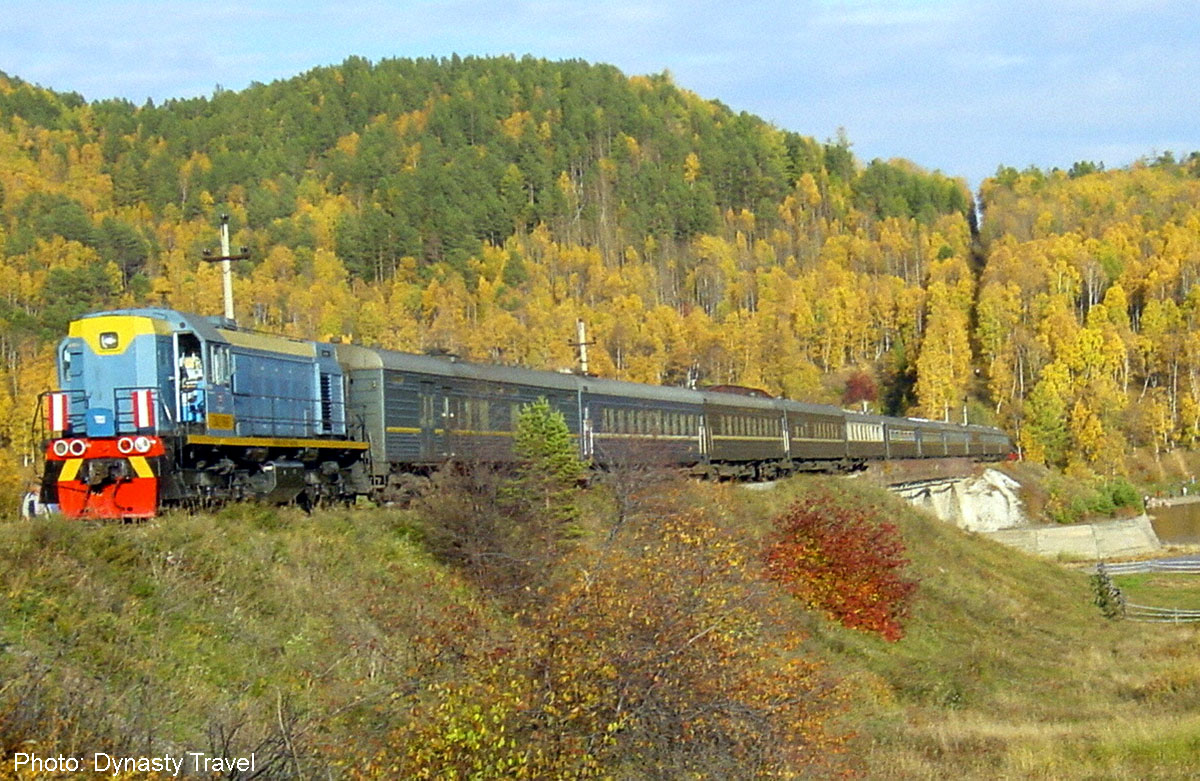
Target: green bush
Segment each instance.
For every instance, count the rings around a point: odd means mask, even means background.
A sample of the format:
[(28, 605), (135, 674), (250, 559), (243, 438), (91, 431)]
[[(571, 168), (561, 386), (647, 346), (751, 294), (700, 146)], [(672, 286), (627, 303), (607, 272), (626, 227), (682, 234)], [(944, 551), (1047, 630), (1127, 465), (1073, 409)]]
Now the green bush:
[(1045, 509), (1050, 518), (1059, 524), (1071, 524), (1096, 516), (1110, 517), (1122, 510), (1141, 511), (1142, 503), (1139, 493), (1127, 479), (1118, 477), (1105, 480), (1097, 478), (1080, 480), (1061, 476), (1049, 480), (1050, 496)]
[(1139, 510), (1143, 509), (1141, 496), (1134, 486), (1126, 479), (1122, 477), (1118, 477), (1109, 481), (1106, 486), (1112, 501), (1114, 505)]

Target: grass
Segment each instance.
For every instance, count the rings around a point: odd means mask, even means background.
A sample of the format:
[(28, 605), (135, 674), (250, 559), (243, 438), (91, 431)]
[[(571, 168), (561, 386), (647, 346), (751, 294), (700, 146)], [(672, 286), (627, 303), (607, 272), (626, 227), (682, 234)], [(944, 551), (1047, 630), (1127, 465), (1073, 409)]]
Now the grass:
[(1146, 573), (1142, 574), (1117, 576), (1112, 579), (1121, 590), (1128, 602), (1149, 606), (1190, 610), (1200, 610), (1200, 576), (1186, 573)]
[[(853, 717), (860, 732), (866, 775), (875, 778), (1192, 778), (1200, 739), (1200, 655), (1196, 653), (1197, 629), (1105, 621), (1093, 604), (1086, 573), (1007, 548), (917, 513), (887, 494), (847, 482), (842, 486), (849, 501), (870, 501), (902, 528), (920, 590), (903, 640), (892, 644), (813, 618), (808, 622), (815, 641), (842, 674), (857, 687)], [(805, 488), (798, 480), (768, 499), (754, 498), (767, 515)]]
[[(296, 510), (240, 505), (210, 515), (171, 515), (144, 525), (92, 525), (43, 520), (0, 523), (0, 732), (4, 755), (36, 745), (46, 753), (112, 750), (135, 754), (166, 745), (194, 750), (225, 747), (231, 755), (257, 750), (278, 775), (335, 775), (372, 751), (404, 715), (388, 705), (394, 697), (457, 674), (457, 647), (480, 635), (503, 636), (514, 624), (497, 601), (431, 558), (422, 544), (422, 520), (409, 510), (359, 509), (305, 515)], [(1191, 776), (1200, 744), (1200, 629), (1105, 621), (1093, 603), (1086, 572), (1024, 554), (918, 513), (886, 493), (851, 480), (798, 477), (766, 492), (692, 483), (681, 489), (655, 489), (653, 501), (718, 508), (755, 552), (772, 518), (817, 480), (833, 483), (843, 502), (868, 505), (901, 528), (920, 587), (903, 639), (891, 644), (797, 609), (793, 621), (809, 637), (808, 652), (823, 659), (844, 680), (849, 706), (845, 721), (858, 733), (853, 750), (865, 778), (1170, 778)], [(1185, 575), (1150, 575), (1119, 579), (1134, 602), (1200, 607), (1200, 592)], [(596, 487), (584, 499), (584, 535), (608, 533), (615, 510)]]
[(212, 515), (169, 515), (152, 524), (136, 526), (83, 524), (50, 519), (0, 525), (0, 640), (0, 746), (6, 754), (28, 739), (44, 751), (83, 755), (99, 750), (145, 753), (164, 744), (200, 751), (222, 748), (285, 768), (318, 751), (331, 735), (343, 743), (377, 718), (374, 707), (404, 684), (414, 668), (426, 663), (420, 643), (423, 616), (453, 610), (486, 611), (469, 591), (424, 554), (400, 512), (388, 511), (326, 513), (309, 517), (296, 510), (241, 505)]

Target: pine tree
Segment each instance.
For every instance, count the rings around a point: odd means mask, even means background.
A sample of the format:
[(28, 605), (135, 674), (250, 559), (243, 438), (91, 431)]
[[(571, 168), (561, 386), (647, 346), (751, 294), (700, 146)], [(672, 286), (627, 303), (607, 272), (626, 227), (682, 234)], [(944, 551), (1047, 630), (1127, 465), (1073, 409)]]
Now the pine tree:
[(573, 494), (587, 467), (577, 454), (577, 448), (563, 414), (553, 408), (545, 397), (523, 406), (518, 416), (513, 449), (520, 460), (518, 475), (513, 484), (514, 499), (532, 504), (535, 511), (543, 511), (558, 521), (569, 521), (578, 516), (578, 510), (573, 501)]

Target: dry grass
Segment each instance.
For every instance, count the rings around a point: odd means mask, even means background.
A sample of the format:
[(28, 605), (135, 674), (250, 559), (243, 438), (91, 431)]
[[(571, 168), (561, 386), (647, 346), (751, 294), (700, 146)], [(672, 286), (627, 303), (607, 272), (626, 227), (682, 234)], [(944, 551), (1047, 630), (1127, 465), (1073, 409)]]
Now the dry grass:
[[(875, 490), (845, 482), (848, 501), (870, 501), (903, 530), (921, 590), (904, 639), (893, 644), (809, 618), (814, 639), (846, 678), (857, 682), (855, 717), (860, 736), (864, 775), (871, 778), (987, 778), (1122, 779), (1195, 777), (1200, 733), (1200, 629), (1105, 621), (1092, 603), (1086, 572), (1024, 554), (932, 519)], [(760, 512), (770, 512), (805, 486), (801, 480), (750, 500)]]
[(387, 726), (390, 715), (376, 710), (391, 694), (408, 686), (416, 668), (430, 674), (442, 662), (429, 659), (421, 638), (440, 615), (457, 611), (484, 616), (474, 624), (503, 626), (454, 576), (433, 564), (414, 540), (402, 512), (332, 512), (308, 517), (298, 510), (241, 505), (210, 515), (171, 515), (144, 525), (93, 525), (52, 519), (0, 524), (0, 639), (0, 757), (16, 749), (84, 756), (99, 751), (152, 755), (166, 747), (256, 757), (274, 775), (322, 773), (333, 759), (350, 759), (369, 748), (370, 736)]
[[(36, 739), (57, 750), (178, 745), (202, 751), (228, 737), (238, 751), (260, 746), (287, 767), (289, 742), (302, 748), (310, 771), (323, 774), (369, 749), (372, 736), (386, 733), (398, 715), (384, 707), (391, 694), (455, 672), (453, 652), (425, 657), (430, 626), (443, 626), (442, 651), (472, 633), (504, 633), (512, 623), (489, 596), (427, 555), (413, 513), (373, 509), (319, 514), (245, 506), (207, 516), (172, 516), (141, 526), (96, 526), (47, 521), (0, 524), (0, 690), (0, 740)], [(919, 514), (883, 492), (852, 480), (836, 480), (843, 502), (869, 505), (901, 528), (921, 587), (903, 640), (891, 644), (796, 610), (794, 622), (809, 637), (808, 652), (824, 659), (847, 682), (861, 773), (867, 778), (1190, 778), (1200, 748), (1200, 629), (1105, 621), (1093, 604), (1086, 572), (1026, 555)], [(657, 512), (659, 502), (716, 508), (754, 550), (776, 514), (820, 477), (786, 481), (767, 491), (746, 491), (731, 485), (636, 486), (638, 512)], [(598, 487), (584, 498), (583, 534), (606, 536), (630, 508), (607, 500)]]

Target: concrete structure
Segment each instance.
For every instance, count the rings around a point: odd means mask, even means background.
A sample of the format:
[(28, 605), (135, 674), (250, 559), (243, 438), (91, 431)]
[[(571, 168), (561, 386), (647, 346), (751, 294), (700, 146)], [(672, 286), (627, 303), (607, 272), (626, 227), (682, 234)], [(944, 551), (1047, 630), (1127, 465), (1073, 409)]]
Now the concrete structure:
[(981, 533), (1001, 543), (1041, 556), (1101, 560), (1150, 554), (1163, 547), (1146, 515), (1131, 519), (1072, 525), (1031, 525), (1018, 494), (1020, 486), (1014, 479), (996, 469), (985, 469), (980, 475), (938, 477), (889, 486), (890, 490), (947, 522), (966, 530)]
[(988, 532), (987, 536), (1002, 543), (1037, 555), (1054, 557), (1061, 556), (1098, 560), (1143, 555), (1161, 550), (1162, 545), (1152, 527), (1149, 517), (1144, 514), (1135, 518), (1087, 524), (1043, 526), (1000, 530)]
[(891, 486), (892, 491), (907, 499), (916, 506), (929, 511), (941, 519), (966, 530), (987, 532), (1025, 526), (1029, 523), (1018, 493), (1020, 485), (1010, 477), (994, 469), (985, 469), (981, 474), (963, 477), (951, 477), (920, 481)]

